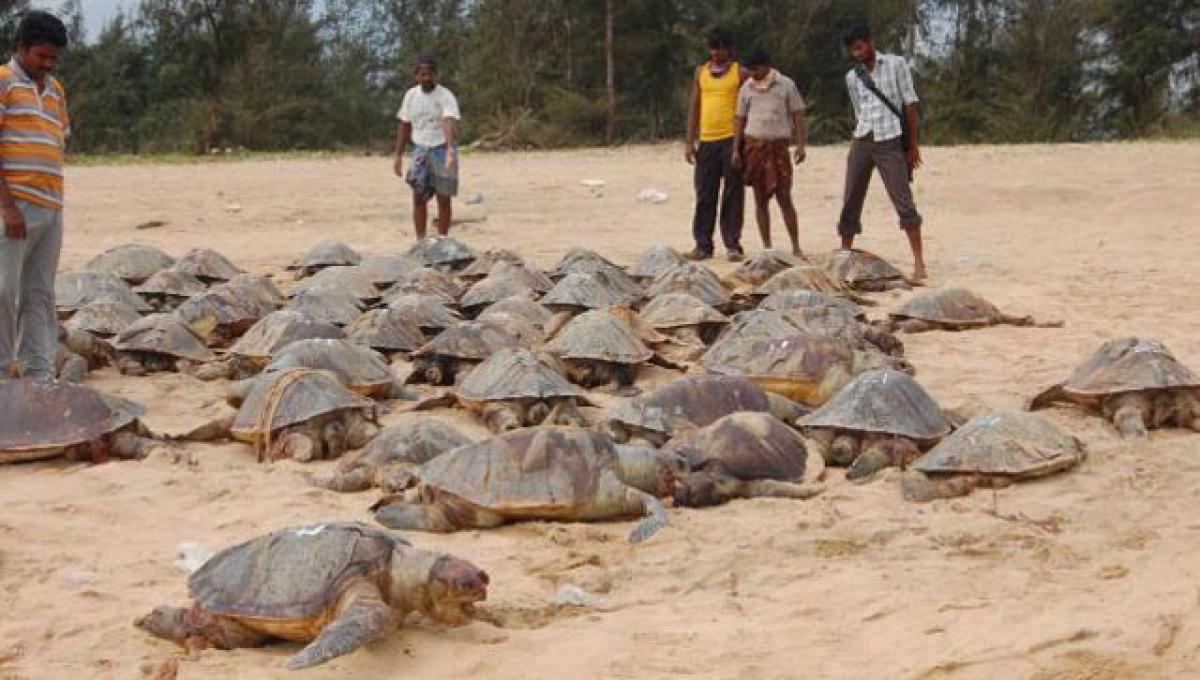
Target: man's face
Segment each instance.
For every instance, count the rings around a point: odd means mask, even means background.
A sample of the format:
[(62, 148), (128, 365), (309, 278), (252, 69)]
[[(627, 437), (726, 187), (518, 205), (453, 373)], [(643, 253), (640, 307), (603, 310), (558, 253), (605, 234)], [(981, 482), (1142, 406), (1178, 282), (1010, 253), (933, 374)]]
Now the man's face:
[(760, 81), (764, 79), (769, 75), (771, 69), (770, 65), (757, 65), (748, 67), (748, 72), (751, 78), (757, 81)]
[(710, 60), (716, 64), (725, 64), (731, 60), (731, 53), (728, 46), (716, 46), (709, 48)]
[(414, 71), (414, 76), (416, 83), (424, 89), (432, 89), (437, 83), (437, 73), (436, 69), (429, 65), (425, 64), (419, 64)]
[(875, 55), (875, 49), (872, 40), (857, 40), (849, 45), (848, 49), (852, 58), (857, 62), (864, 63)]
[(56, 68), (60, 57), (61, 49), (48, 44), (41, 44), (30, 47), (22, 47), (18, 49), (18, 58), (29, 74), (33, 78), (39, 81)]

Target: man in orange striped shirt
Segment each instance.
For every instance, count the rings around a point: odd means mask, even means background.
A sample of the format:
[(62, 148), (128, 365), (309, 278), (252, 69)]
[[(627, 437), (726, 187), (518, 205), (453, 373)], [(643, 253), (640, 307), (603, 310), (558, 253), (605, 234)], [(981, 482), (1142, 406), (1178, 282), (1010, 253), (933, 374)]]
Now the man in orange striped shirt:
[(57, 80), (50, 75), (68, 41), (66, 28), (58, 18), (44, 11), (27, 11), (16, 31), (17, 52), (10, 62), (0, 68), (0, 207), (4, 223), (4, 238), (0, 240), (0, 367), (7, 376), (47, 380), (54, 377), (58, 330), (54, 298), (54, 282), (62, 241), (63, 169), (65, 143), (70, 131), (65, 92)]

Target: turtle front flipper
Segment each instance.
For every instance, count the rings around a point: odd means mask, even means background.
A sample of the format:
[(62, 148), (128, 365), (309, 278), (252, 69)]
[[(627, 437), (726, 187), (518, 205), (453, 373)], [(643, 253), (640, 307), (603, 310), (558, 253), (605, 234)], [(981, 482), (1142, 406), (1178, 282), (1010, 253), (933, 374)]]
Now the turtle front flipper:
[[(371, 507), (379, 524), (392, 529), (447, 533), (453, 532), (463, 527), (458, 526), (437, 503), (411, 503), (398, 496), (383, 498)], [(493, 524), (473, 523), (468, 526), (477, 527), (495, 526), (502, 522), (498, 521)]]
[(824, 492), (825, 488), (823, 484), (789, 482), (769, 479), (743, 481), (738, 487), (739, 497), (746, 498), (764, 497), (803, 500), (811, 499)]
[(289, 659), (286, 666), (291, 670), (299, 670), (318, 665), (351, 652), (382, 637), (390, 630), (396, 627), (397, 622), (391, 609), (384, 601), (377, 587), (364, 581), (349, 590), (342, 597), (338, 615), (313, 641), (300, 652)]
[(956, 475), (948, 477), (933, 478), (917, 470), (910, 470), (903, 476), (902, 489), (904, 499), (908, 501), (922, 503), (940, 499), (948, 499), (967, 495), (979, 485), (980, 480), (978, 475)]
[(1060, 383), (1050, 387), (1033, 397), (1026, 406), (1026, 410), (1030, 411), (1034, 411), (1043, 409), (1058, 401), (1063, 400), (1066, 396), (1064, 390), (1064, 383)]
[(606, 495), (619, 503), (620, 514), (629, 515), (640, 515), (645, 517), (631, 533), (628, 539), (630, 543), (639, 543), (648, 539), (667, 524), (667, 516), (665, 506), (658, 498), (623, 483), (614, 475), (606, 474), (602, 479), (597, 501), (604, 505)]

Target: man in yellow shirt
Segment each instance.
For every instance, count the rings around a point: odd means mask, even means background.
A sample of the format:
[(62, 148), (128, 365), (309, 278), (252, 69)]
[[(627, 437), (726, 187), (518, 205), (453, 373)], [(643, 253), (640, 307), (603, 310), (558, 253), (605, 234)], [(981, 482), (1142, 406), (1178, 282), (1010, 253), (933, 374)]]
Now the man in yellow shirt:
[(62, 241), (63, 172), (65, 142), (70, 131), (64, 90), (51, 73), (68, 41), (66, 28), (57, 17), (42, 11), (28, 11), (20, 23), (16, 35), (17, 52), (10, 62), (0, 67), (0, 203), (4, 224), (4, 236), (0, 241), (0, 375), (46, 380), (53, 378), (57, 354), (58, 328), (54, 297), (54, 283)]
[(696, 69), (687, 128), (686, 161), (695, 166), (696, 203), (693, 224), (695, 248), (685, 256), (695, 261), (712, 258), (714, 250), (713, 238), (719, 209), (722, 238), (730, 261), (739, 261), (745, 258), (740, 243), (744, 210), (744, 185), (740, 171), (732, 166), (735, 132), (735, 119), (739, 92), (745, 77), (740, 64), (734, 60), (732, 40), (726, 32), (718, 29), (711, 33), (708, 40), (710, 60)]

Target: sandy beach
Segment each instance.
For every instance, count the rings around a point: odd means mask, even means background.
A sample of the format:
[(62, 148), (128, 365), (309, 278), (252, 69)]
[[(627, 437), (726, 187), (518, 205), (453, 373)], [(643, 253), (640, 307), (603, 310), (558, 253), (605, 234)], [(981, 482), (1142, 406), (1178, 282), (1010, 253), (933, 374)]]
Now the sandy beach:
[[(830, 470), (828, 491), (812, 501), (753, 500), (705, 510), (672, 509), (669, 526), (642, 546), (625, 543), (631, 524), (528, 524), (448, 535), (410, 534), (415, 544), (468, 558), (490, 573), (489, 619), (451, 630), (419, 621), (358, 652), (297, 676), (282, 667), (294, 644), (231, 652), (205, 651), (179, 662), (180, 680), (263, 678), (909, 678), (1145, 679), (1200, 676), (1200, 435), (1176, 430), (1156, 432), (1145, 442), (1123, 442), (1108, 423), (1072, 407), (1056, 407), (1046, 416), (1087, 443), (1091, 457), (1068, 474), (925, 506), (903, 502), (896, 469), (858, 486)], [(925, 222), (932, 287), (967, 286), (1011, 312), (1065, 321), (1063, 329), (1000, 327), (965, 333), (929, 333), (904, 338), (919, 381), (945, 407), (976, 413), (1020, 407), (1034, 392), (1062, 379), (1105, 340), (1127, 334), (1159, 339), (1192, 369), (1200, 369), (1199, 143), (929, 148), (914, 191)], [(158, 604), (186, 603), (186, 573), (175, 563), (181, 543), (213, 551), (284, 526), (338, 519), (368, 521), (375, 492), (341, 495), (308, 487), (298, 473), (332, 464), (258, 463), (246, 445), (189, 445), (180, 457), (157, 452), (144, 461), (88, 466), (61, 461), (0, 467), (0, 679), (149, 678), (181, 649), (136, 630), (131, 622)], [(365, 253), (401, 253), (413, 240), (407, 192), (384, 157), (70, 168), (64, 270), (78, 268), (102, 249), (136, 240), (178, 254), (191, 247), (215, 247), (247, 270), (283, 276), (283, 267), (319, 240), (337, 238)], [(465, 155), (462, 196), (482, 194), (482, 204), (462, 207), (454, 235), (477, 248), (505, 246), (548, 268), (571, 246), (591, 247), (623, 265), (654, 244), (691, 248), (691, 174), (680, 145), (546, 153)], [(226, 385), (174, 374), (128, 379), (107, 368), (92, 375), (89, 384), (143, 403), (151, 430), (177, 433), (212, 412)], [(796, 178), (803, 248), (814, 253), (835, 247), (846, 148), (814, 148)], [(875, 180), (860, 244), (908, 268), (907, 246), (880, 183)], [(588, 594), (583, 606), (555, 599), (566, 585)], [(459, 412), (440, 411), (479, 436), (485, 429)], [(667, 192), (663, 205), (636, 200), (646, 187)], [(876, 296), (880, 315), (905, 297), (899, 292)], [(752, 218), (743, 241), (749, 251), (760, 249)], [(606, 182), (597, 194), (581, 184), (591, 178)], [(787, 242), (776, 212), (776, 244)]]

